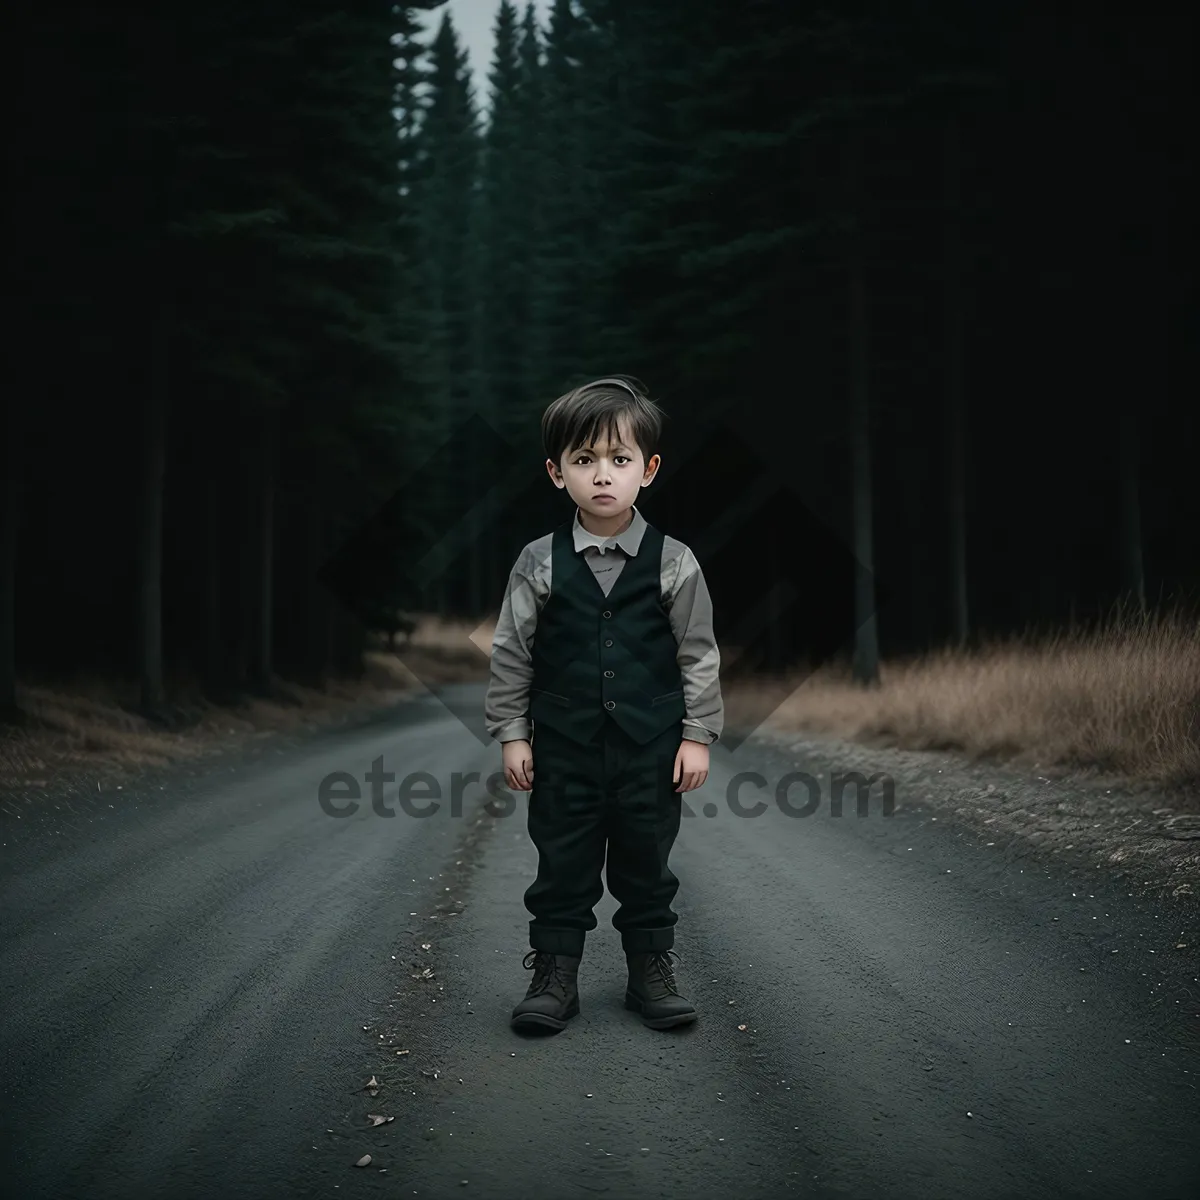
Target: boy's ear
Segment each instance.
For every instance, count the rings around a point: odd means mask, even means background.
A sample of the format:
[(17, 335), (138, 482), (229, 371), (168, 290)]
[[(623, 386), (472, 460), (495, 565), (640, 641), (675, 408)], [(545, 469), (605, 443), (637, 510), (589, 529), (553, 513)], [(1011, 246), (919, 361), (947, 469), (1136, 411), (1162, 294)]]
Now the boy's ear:
[(545, 463), (549, 475), (556, 486), (565, 486), (565, 481), (562, 476), (558, 466), (551, 458), (546, 458)]

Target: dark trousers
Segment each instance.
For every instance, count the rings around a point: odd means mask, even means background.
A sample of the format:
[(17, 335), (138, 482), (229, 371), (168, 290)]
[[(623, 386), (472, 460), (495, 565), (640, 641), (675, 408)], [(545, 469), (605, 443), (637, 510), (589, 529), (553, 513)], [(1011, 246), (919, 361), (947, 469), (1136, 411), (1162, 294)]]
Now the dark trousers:
[(600, 735), (587, 747), (544, 725), (535, 728), (531, 743), (534, 780), (529, 796), (528, 831), (540, 857), (536, 881), (525, 891), (524, 902), (531, 915), (529, 944), (533, 949), (581, 957), (586, 933), (598, 925), (593, 909), (603, 894), (602, 867), (610, 893), (621, 904), (611, 922), (620, 933), (623, 949), (635, 953), (672, 948), (677, 915), (670, 907), (680, 883), (668, 866), (668, 857), (680, 826), (682, 797), (671, 777), (682, 736), (682, 721), (643, 746), (635, 742), (607, 715)]

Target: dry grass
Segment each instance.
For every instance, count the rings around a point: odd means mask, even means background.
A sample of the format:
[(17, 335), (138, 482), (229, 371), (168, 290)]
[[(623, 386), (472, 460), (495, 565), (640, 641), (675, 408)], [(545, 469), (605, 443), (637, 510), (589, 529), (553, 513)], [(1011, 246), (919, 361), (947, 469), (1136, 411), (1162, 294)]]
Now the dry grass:
[(31, 720), (20, 728), (5, 727), (0, 740), (0, 789), (49, 787), (55, 780), (85, 775), (116, 779), (134, 770), (202, 757), (277, 733), (313, 730), (389, 705), (432, 684), (487, 678), (486, 642), (482, 662), (464, 644), (471, 629), (423, 617), (408, 647), (391, 653), (381, 641), (366, 652), (364, 679), (331, 681), (319, 689), (276, 679), (273, 698), (248, 698), (237, 705), (218, 705), (206, 700), (195, 682), (173, 680), (167, 698), (175, 716), (174, 729), (161, 729), (137, 714), (138, 691), (134, 683), (81, 676), (72, 680), (25, 685), (18, 688), (18, 704)]
[[(951, 749), (975, 758), (999, 757), (1069, 768), (1095, 768), (1155, 783), (1200, 784), (1200, 621), (1177, 613), (1143, 619), (1118, 615), (1103, 626), (1043, 639), (1017, 638), (970, 652), (946, 651), (882, 665), (880, 688), (860, 689), (840, 665), (778, 678), (732, 679), (724, 685), (728, 721), (735, 723), (748, 714), (773, 726), (916, 749)], [(111, 775), (130, 769), (195, 758), (276, 732), (315, 729), (391, 703), (430, 684), (486, 680), (492, 624), (474, 626), (422, 617), (408, 644), (389, 652), (383, 640), (368, 649), (364, 680), (332, 682), (320, 690), (278, 681), (276, 698), (220, 707), (205, 700), (196, 686), (176, 681), (169, 697), (180, 718), (177, 729), (166, 732), (136, 715), (135, 685), (91, 678), (21, 687), (18, 699), (33, 721), (0, 737), (0, 786), (45, 787), (57, 776), (89, 773)]]
[[(1178, 612), (1144, 618), (1118, 613), (1099, 626), (1047, 638), (1024, 637), (990, 644), (974, 652), (946, 651), (883, 665), (879, 688), (856, 687), (843, 666), (775, 681), (776, 703), (767, 724), (914, 749), (954, 749), (974, 758), (997, 757), (1074, 769), (1091, 768), (1153, 783), (1187, 786), (1200, 782), (1200, 620)], [(741, 682), (726, 691), (731, 717), (750, 703), (755, 685)]]

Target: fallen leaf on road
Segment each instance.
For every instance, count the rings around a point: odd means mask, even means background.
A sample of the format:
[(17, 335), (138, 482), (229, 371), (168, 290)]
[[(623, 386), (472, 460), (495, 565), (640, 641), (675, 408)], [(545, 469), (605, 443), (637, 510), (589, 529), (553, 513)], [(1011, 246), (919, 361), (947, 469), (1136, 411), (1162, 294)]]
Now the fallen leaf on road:
[(386, 1116), (375, 1114), (368, 1114), (367, 1119), (375, 1126), (393, 1121), (395, 1116)]
[(358, 1160), (355, 1164), (356, 1167), (364, 1167), (370, 1164), (371, 1160), (371, 1156), (368, 1153)]

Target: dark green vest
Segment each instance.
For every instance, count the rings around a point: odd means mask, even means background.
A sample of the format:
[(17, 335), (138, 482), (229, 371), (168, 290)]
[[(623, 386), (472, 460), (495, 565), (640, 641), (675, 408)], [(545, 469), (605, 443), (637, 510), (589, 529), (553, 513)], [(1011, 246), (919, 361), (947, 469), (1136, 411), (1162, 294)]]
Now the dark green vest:
[(638, 744), (645, 744), (685, 717), (681, 670), (677, 662), (678, 645), (661, 599), (662, 532), (647, 524), (637, 555), (628, 558), (607, 597), (582, 554), (573, 549), (573, 520), (554, 531), (552, 547), (551, 588), (538, 619), (533, 638), (530, 714), (535, 727), (541, 722), (579, 742), (591, 742), (600, 731), (607, 712)]

